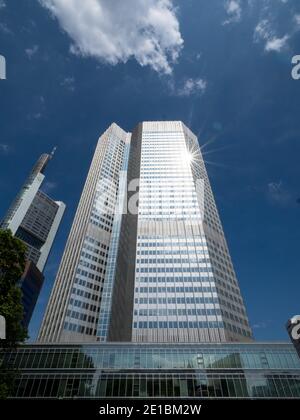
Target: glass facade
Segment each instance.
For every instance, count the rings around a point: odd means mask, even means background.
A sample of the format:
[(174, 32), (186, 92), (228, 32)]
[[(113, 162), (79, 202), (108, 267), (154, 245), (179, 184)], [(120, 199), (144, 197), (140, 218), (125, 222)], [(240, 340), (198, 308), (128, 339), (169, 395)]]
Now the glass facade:
[(134, 304), (133, 331), (133, 341), (199, 341), (198, 329), (223, 329), (222, 319), (204, 233), (195, 234), (190, 227), (202, 225), (201, 207), (198, 202), (191, 166), (192, 156), (187, 147), (183, 130), (181, 124), (162, 123), (158, 125), (143, 123), (141, 162), (139, 207)]
[(44, 276), (36, 267), (31, 261), (27, 261), (25, 267), (24, 271), (21, 278), (18, 283), (22, 293), (22, 302), (24, 315), (23, 318), (22, 323), (24, 327), (28, 328), (38, 297), (44, 281)]
[[(235, 274), (197, 138), (181, 121), (165, 121), (163, 122), (143, 122), (136, 127), (131, 136), (127, 187), (129, 192), (134, 186), (134, 182), (138, 180), (137, 196), (129, 196), (128, 203), (133, 198), (138, 199), (137, 214), (123, 216), (119, 242), (119, 248), (112, 300), (113, 304), (109, 322), (110, 326), (109, 341), (158, 342), (176, 343), (181, 342), (205, 342), (252, 341), (252, 335), (238, 283)], [(127, 316), (128, 311), (132, 316)]]
[(129, 142), (125, 146), (124, 158), (122, 168), (119, 179), (119, 190), (114, 222), (112, 231), (110, 247), (108, 257), (108, 261), (105, 280), (103, 289), (101, 306), (99, 316), (97, 335), (99, 341), (107, 341), (107, 336), (108, 334), (110, 317), (112, 302), (112, 293), (113, 291), (117, 257), (121, 225), (122, 221), (124, 202), (126, 194), (125, 195), (126, 187), (126, 175), (128, 163), (129, 149)]
[(195, 398), (300, 398), (300, 360), (292, 345), (282, 344), (174, 344), (106, 344), (77, 346), (73, 345), (29, 345), (5, 355), (5, 363), (19, 372), (15, 382), (15, 389), (12, 397), (23, 398), (137, 398), (173, 397)]
[[(42, 183), (45, 177), (44, 175), (44, 171), (52, 155), (42, 154), (34, 166), (30, 174), (25, 183), (22, 187), (15, 199), (8, 210), (1, 224), (1, 229), (11, 229), (13, 233), (15, 233), (20, 223), (18, 219), (17, 223), (13, 221), (17, 214), (19, 220), (20, 218), (17, 212), (21, 212), (22, 219), (28, 210), (34, 197)], [(32, 189), (33, 191), (32, 196), (30, 193)], [(24, 208), (24, 201), (27, 204)], [(28, 194), (30, 196), (27, 198)]]
[(46, 194), (39, 190), (36, 194), (29, 208), (15, 234), (15, 236), (25, 242), (27, 248), (26, 253), (26, 258), (34, 263), (38, 267), (40, 271), (43, 271), (48, 255), (43, 255), (45, 252), (45, 246), (55, 223), (61, 204), (52, 200)]
[(131, 133), (127, 133), (114, 124), (100, 137), (81, 197), (40, 332), (39, 342), (88, 342), (92, 341), (151, 342), (183, 343), (188, 342), (248, 342), (252, 340), (252, 333), (212, 192), (197, 137), (180, 121), (158, 121), (139, 123)]
[(93, 159), (77, 210), (50, 298), (39, 334), (39, 342), (85, 342), (96, 341), (97, 328), (102, 297), (115, 218), (115, 209), (117, 201), (119, 181), (124, 162), (125, 149), (128, 138), (127, 133), (113, 123), (99, 139)]

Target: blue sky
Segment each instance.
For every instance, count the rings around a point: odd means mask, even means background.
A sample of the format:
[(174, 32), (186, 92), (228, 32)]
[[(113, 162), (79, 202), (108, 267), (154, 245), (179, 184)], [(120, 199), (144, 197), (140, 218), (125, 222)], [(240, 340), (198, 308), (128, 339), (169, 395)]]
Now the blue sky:
[(300, 203), (300, 164), (300, 81), (291, 79), (292, 57), (300, 52), (300, 3), (296, 0), (128, 0), (125, 8), (122, 0), (40, 0), (0, 0), (0, 54), (5, 56), (7, 64), (7, 80), (0, 80), (0, 218), (4, 214), (38, 156), (58, 146), (55, 158), (49, 165), (44, 189), (51, 197), (66, 202), (67, 210), (45, 271), (45, 283), (30, 326), (30, 335), (34, 340), (45, 308), (98, 137), (113, 120), (129, 132), (140, 120), (182, 120), (198, 135), (234, 264), (255, 336), (257, 340), (286, 340), (285, 323), (289, 317), (299, 312), (300, 274)]

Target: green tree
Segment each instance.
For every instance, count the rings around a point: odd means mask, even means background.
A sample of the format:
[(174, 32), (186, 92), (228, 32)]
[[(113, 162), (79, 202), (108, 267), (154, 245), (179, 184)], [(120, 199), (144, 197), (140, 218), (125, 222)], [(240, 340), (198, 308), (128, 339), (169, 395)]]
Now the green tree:
[(23, 312), (23, 306), (21, 300), (22, 296), (21, 291), (17, 284), (23, 273), (25, 268), (26, 259), (25, 255), (26, 251), (26, 247), (24, 243), (12, 235), (11, 231), (7, 230), (0, 230), (0, 315), (4, 316), (6, 323), (6, 340), (0, 340), (0, 366), (1, 370), (0, 379), (0, 399), (7, 396), (11, 388), (13, 381), (13, 373), (5, 363), (4, 352), (14, 349), (27, 338), (27, 330), (22, 326)]

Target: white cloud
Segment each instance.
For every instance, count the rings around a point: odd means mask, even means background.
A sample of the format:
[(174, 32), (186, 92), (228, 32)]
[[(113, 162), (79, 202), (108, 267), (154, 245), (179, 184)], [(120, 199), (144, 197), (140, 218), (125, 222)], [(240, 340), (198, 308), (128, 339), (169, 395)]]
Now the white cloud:
[(168, 74), (172, 73), (172, 65), (178, 57), (183, 44), (173, 0), (60, 0), (39, 0), (41, 4), (48, 8), (59, 21), (62, 28), (66, 31), (73, 41), (71, 52), (84, 56), (92, 56), (112, 65), (122, 62), (126, 62), (131, 58), (135, 58), (141, 66), (149, 65), (156, 71)]
[(48, 192), (53, 190), (57, 188), (57, 183), (49, 181), (45, 183), (42, 188), (45, 193), (47, 194)]
[(34, 45), (33, 47), (25, 49), (25, 52), (28, 58), (30, 59), (38, 52), (39, 48), (39, 46), (38, 45)]
[(287, 35), (283, 36), (285, 37), (279, 38), (274, 37), (268, 40), (265, 46), (265, 50), (268, 51), (275, 51), (280, 52), (286, 45), (289, 38), (289, 36)]
[(169, 83), (169, 87), (170, 87), (172, 93), (177, 96), (189, 96), (193, 95), (202, 94), (204, 93), (207, 87), (207, 81), (202, 78), (187, 78), (183, 83), (181, 87), (176, 87), (173, 81)]
[(229, 19), (225, 20), (224, 24), (228, 24), (233, 22), (237, 22), (240, 21), (242, 13), (241, 1), (239, 0), (226, 0), (225, 3), (225, 9)]
[(272, 36), (272, 30), (271, 30), (269, 21), (266, 19), (262, 19), (257, 25), (255, 29), (255, 36), (258, 41), (259, 38), (263, 39), (267, 39)]
[(300, 25), (300, 14), (296, 14), (294, 17), (294, 20), (297, 25)]
[(205, 92), (207, 86), (207, 82), (203, 79), (200, 78), (196, 79), (188, 78), (185, 82), (182, 88), (182, 89), (179, 90), (179, 94), (183, 96), (188, 96), (197, 93), (204, 93), (204, 90)]
[(289, 45), (289, 40), (291, 40), (300, 29), (300, 14), (294, 11), (290, 19), (285, 19), (285, 22), (282, 21), (281, 16), (286, 13), (287, 9), (293, 3), (286, 0), (277, 0), (277, 6), (274, 0), (250, 0), (262, 5), (260, 15), (260, 19), (254, 31), (254, 42), (262, 42), (264, 46), (264, 50), (267, 52), (271, 51), (280, 52), (284, 51)]
[(289, 37), (287, 34), (282, 37), (278, 37), (273, 29), (269, 20), (263, 18), (258, 24), (255, 29), (254, 38), (256, 42), (263, 40), (265, 43), (264, 49), (268, 52), (273, 51), (280, 52), (287, 44)]
[(0, 0), (0, 10), (5, 8), (6, 6), (6, 4), (4, 0)]

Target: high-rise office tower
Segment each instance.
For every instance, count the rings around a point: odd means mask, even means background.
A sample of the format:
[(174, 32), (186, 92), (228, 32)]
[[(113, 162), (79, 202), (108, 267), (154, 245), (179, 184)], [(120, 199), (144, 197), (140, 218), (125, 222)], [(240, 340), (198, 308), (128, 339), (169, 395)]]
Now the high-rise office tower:
[(75, 342), (90, 341), (96, 338), (97, 327), (104, 283), (107, 267), (109, 250), (111, 243), (115, 209), (118, 192), (118, 184), (121, 177), (125, 155), (129, 144), (130, 136), (114, 123), (99, 139), (66, 245), (62, 259), (39, 334), (39, 341)]
[(171, 122), (145, 122), (138, 125), (131, 134), (126, 133), (114, 124), (100, 137), (95, 153), (40, 332), (39, 340), (46, 342), (119, 341), (148, 342), (218, 342), (251, 340), (252, 336), (237, 280), (234, 271), (197, 138), (183, 123)]
[(10, 229), (14, 235), (23, 241), (26, 245), (27, 249), (26, 253), (27, 261), (25, 270), (19, 282), (22, 291), (22, 295), (24, 310), (24, 316), (23, 323), (27, 327), (31, 317), (44, 280), (43, 271), (53, 243), (65, 210), (65, 206), (62, 202), (51, 200), (40, 188), (45, 178), (44, 171), (49, 161), (53, 154), (44, 154), (38, 159), (26, 181), (10, 207), (0, 226), (3, 229)]

